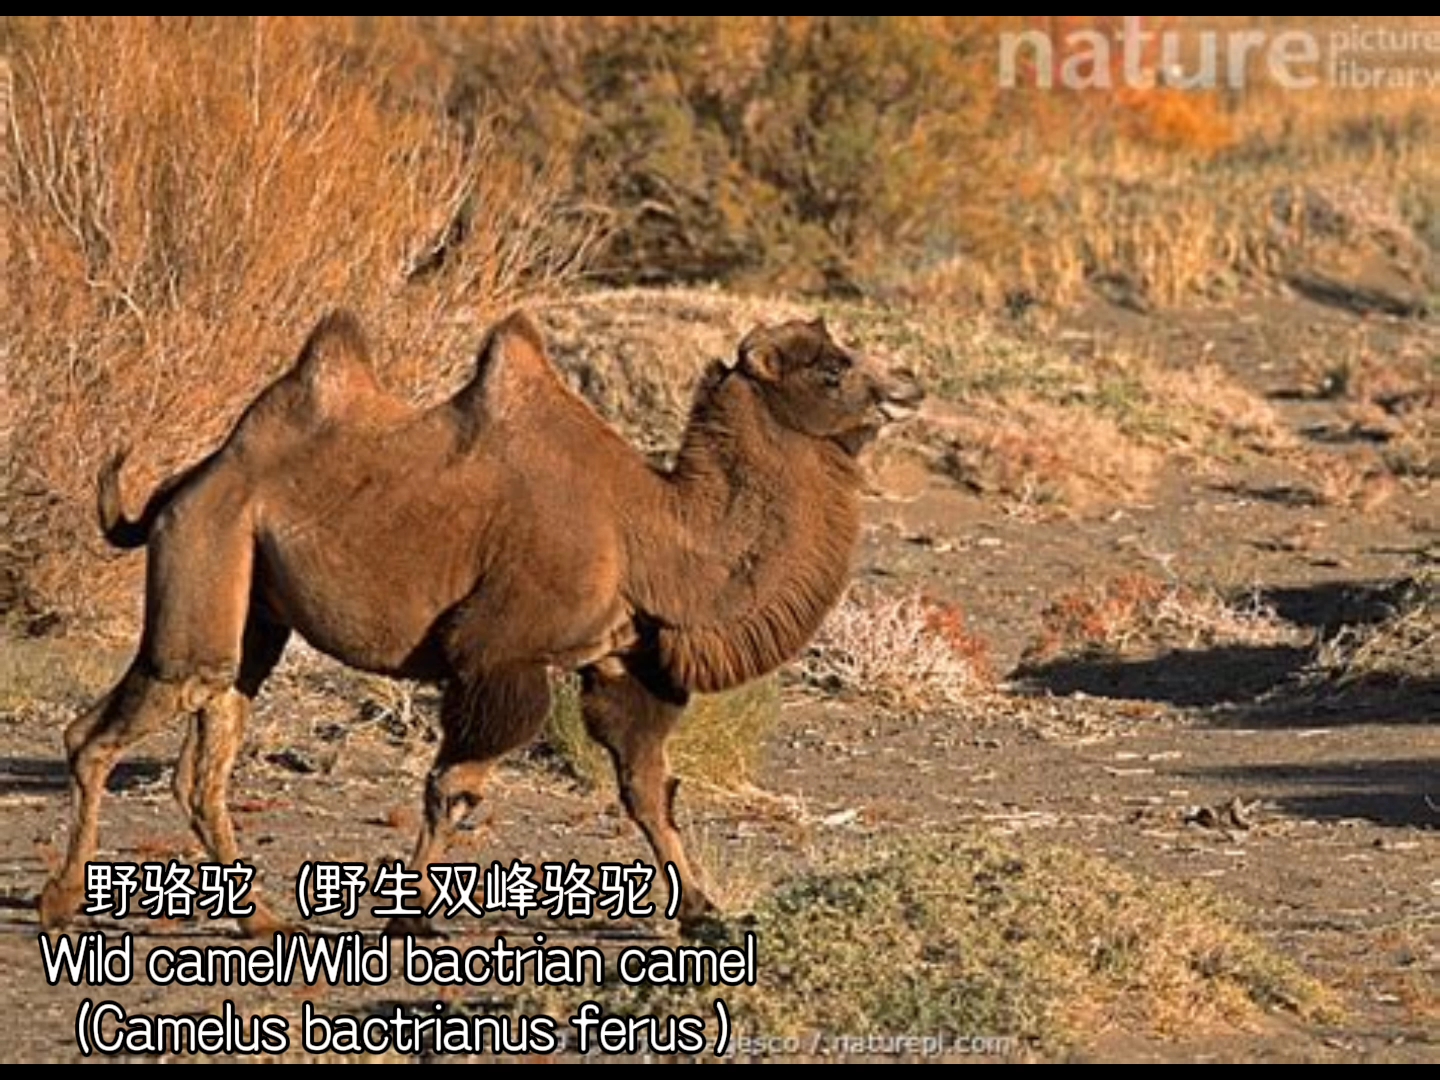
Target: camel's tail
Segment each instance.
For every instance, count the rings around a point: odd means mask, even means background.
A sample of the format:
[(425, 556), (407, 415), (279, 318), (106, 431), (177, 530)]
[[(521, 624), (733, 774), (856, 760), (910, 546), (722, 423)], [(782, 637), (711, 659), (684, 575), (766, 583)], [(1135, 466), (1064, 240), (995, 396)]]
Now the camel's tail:
[(129, 447), (121, 447), (100, 469), (97, 476), (97, 508), (100, 527), (107, 542), (118, 549), (134, 549), (145, 545), (156, 519), (169, 503), (176, 490), (192, 473), (193, 469), (184, 470), (165, 480), (152, 493), (140, 515), (133, 519), (127, 517), (124, 510), (119, 476), (129, 454)]

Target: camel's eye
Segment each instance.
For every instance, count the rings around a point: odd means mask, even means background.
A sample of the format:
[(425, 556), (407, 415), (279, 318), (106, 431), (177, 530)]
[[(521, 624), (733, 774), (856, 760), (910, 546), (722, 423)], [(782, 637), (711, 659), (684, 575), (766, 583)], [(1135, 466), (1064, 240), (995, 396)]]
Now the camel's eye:
[(843, 355), (833, 355), (825, 358), (822, 362), (822, 370), (827, 386), (838, 387), (852, 366), (851, 360)]

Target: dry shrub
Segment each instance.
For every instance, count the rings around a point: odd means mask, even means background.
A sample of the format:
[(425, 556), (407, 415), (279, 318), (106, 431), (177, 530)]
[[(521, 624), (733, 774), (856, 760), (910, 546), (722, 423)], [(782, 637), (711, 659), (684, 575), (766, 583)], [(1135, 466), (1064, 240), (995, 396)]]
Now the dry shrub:
[(1387, 685), (1440, 686), (1440, 569), (1430, 565), (1396, 587), (1396, 599), (1387, 617), (1368, 625), (1347, 626), (1320, 645), (1306, 675), (1311, 685), (1343, 688), (1362, 684)]
[(720, 280), (807, 291), (855, 291), (898, 269), (981, 241), (994, 233), (996, 180), (1012, 170), (992, 132), (1000, 121), (994, 69), (996, 17), (962, 16), (672, 16), (462, 17), (447, 21), (443, 33), (467, 64), (468, 100), (501, 102), (519, 134), (541, 147), (566, 146), (578, 187), (599, 196), (616, 215), (616, 237), (601, 266), (613, 280), (631, 283)]
[[(1111, 143), (1118, 139), (1205, 154), (1232, 144), (1235, 133), (1218, 94), (1195, 88), (1179, 89), (1167, 86), (1160, 70), (1168, 59), (1160, 43), (1161, 35), (1184, 35), (1183, 17), (1149, 16), (1012, 16), (1005, 19), (1004, 29), (1039, 31), (1048, 34), (1053, 46), (1049, 71), (1038, 64), (1040, 53), (1021, 48), (1016, 54), (1018, 89), (1041, 88), (1046, 92), (1027, 102), (1040, 138), (1074, 145), (1076, 141)], [(1141, 31), (1140, 37), (1102, 53), (1079, 45), (1088, 55), (1081, 80), (1092, 85), (1079, 88), (1065, 87), (1064, 72), (1068, 41), (1098, 34), (1113, 42), (1133, 28)], [(1149, 75), (1152, 86), (1131, 85), (1136, 74)]]
[[(1109, 1029), (1181, 1040), (1249, 1027), (1271, 1012), (1322, 1022), (1337, 1017), (1334, 994), (1245, 928), (1240, 913), (1203, 885), (1154, 881), (1082, 851), (1017, 843), (978, 833), (930, 834), (900, 840), (876, 839), (865, 852), (837, 851), (764, 893), (750, 914), (725, 926), (726, 943), (741, 944), (743, 933), (754, 932), (766, 954), (756, 987), (735, 987), (724, 996), (739, 1035), (791, 1038), (810, 1049), (823, 1033), (890, 1038), (905, 1032), (944, 1036), (1010, 1035), (1007, 1053), (1060, 1058)], [(710, 1005), (704, 988), (607, 983), (595, 992), (608, 1011), (624, 1015), (700, 1013)]]
[(454, 375), (487, 318), (521, 298), (555, 290), (569, 279), (594, 235), (590, 224), (567, 213), (552, 174), (513, 155), (484, 122), (452, 122), (420, 72), (425, 51), (397, 24), (281, 17), (112, 19), (75, 17), (12, 25), (13, 118), (4, 136), (3, 231), (9, 242), (6, 302), (0, 310), (5, 349), (3, 486), (14, 558), (26, 561), (26, 584), (36, 603), (74, 610), (102, 597), (115, 578), (97, 565), (91, 507), (96, 462), (122, 441), (139, 444), (128, 486), (137, 492), (215, 443), (253, 392), (293, 358), (311, 322), (342, 303), (358, 310), (374, 336), (386, 380), (421, 398), (432, 396)]
[[(389, 118), (442, 108), (467, 139), (492, 131), (492, 115), (503, 120), (510, 163), (549, 170), (559, 155), (567, 193), (607, 216), (615, 233), (602, 265), (610, 279), (631, 283), (698, 281), (945, 302), (968, 297), (1013, 308), (1072, 301), (1093, 288), (1137, 306), (1223, 296), (1318, 264), (1333, 269), (1374, 257), (1412, 283), (1419, 296), (1434, 283), (1438, 213), (1433, 103), (1423, 88), (1358, 94), (1339, 86), (1285, 94), (1257, 66), (1243, 92), (1219, 94), (1126, 84), (1123, 71), (1110, 71), (1112, 88), (1081, 91), (1000, 88), (997, 82), (998, 33), (1032, 29), (1113, 31), (1116, 17), (672, 16), (397, 17), (320, 23), (294, 34), (323, 37), (342, 78), (381, 101)], [(303, 84), (310, 63), (279, 42), (278, 24), (198, 19), (170, 26), (164, 52), (137, 51), (117, 37), (102, 73), (117, 87), (175, 81), (197, 39), (226, 39), (201, 69), (196, 98), (224, 138), (284, 111), (253, 105), (283, 83)], [(16, 43), (17, 109), (25, 112), (26, 59), (54, 27), (10, 18), (0, 32)], [(196, 110), (161, 92), (130, 126), (142, 139)], [(1234, 29), (1285, 17), (1144, 17), (1150, 30)], [(123, 272), (93, 279), (121, 307), (133, 283)], [(428, 240), (406, 241), (405, 261), (447, 233), (440, 209)], [(374, 187), (414, 150), (412, 143), (367, 174)], [(400, 202), (426, 198), (427, 184), (401, 183), (390, 190)], [(125, 31), (131, 38), (157, 39), (160, 24), (147, 21)], [(340, 123), (333, 131), (365, 140), (366, 124)], [(484, 198), (469, 200), (463, 216), (493, 209)], [(1144, 54), (1140, 68), (1154, 74), (1161, 57)], [(239, 166), (250, 156), (244, 137), (234, 147)], [(1306, 27), (1324, 35), (1324, 17), (1308, 17)]]
[(936, 440), (940, 446), (939, 470), (982, 496), (999, 495), (1018, 507), (1084, 509), (1102, 500), (1133, 499), (1146, 494), (1161, 464), (1161, 454), (1134, 441), (1111, 418), (1078, 409), (1020, 397), (1005, 404), (985, 403), (937, 424)]
[(1187, 586), (1137, 571), (1060, 593), (1043, 611), (1040, 637), (1026, 649), (1021, 666), (1043, 663), (1058, 656), (1080, 654), (1122, 655), (1155, 647), (1191, 649), (1221, 645), (1264, 646), (1295, 643), (1298, 630), (1280, 619), (1273, 609), (1252, 596), (1236, 604), (1213, 590)]
[(920, 594), (892, 597), (850, 592), (827, 619), (797, 667), (805, 684), (827, 692), (847, 694), (897, 714), (919, 713), (956, 704), (994, 683), (994, 673), (985, 641), (967, 629), (959, 607)]
[[(623, 283), (720, 281), (804, 291), (1017, 303), (1067, 299), (1090, 281), (1123, 278), (1146, 300), (1172, 301), (1235, 271), (1255, 269), (1265, 245), (1265, 188), (1239, 205), (1214, 198), (1205, 170), (1238, 140), (1238, 124), (1218, 94), (1125, 85), (1120, 48), (1113, 50), (1112, 88), (1078, 92), (1001, 87), (996, 75), (1001, 32), (1045, 29), (1058, 39), (1072, 30), (1115, 31), (1115, 17), (674, 16), (454, 17), (436, 25), (435, 32), (464, 63), (460, 103), (497, 102), (523, 142), (569, 153), (576, 188), (601, 200), (615, 217), (615, 243), (602, 263), (607, 277)], [(1146, 17), (1152, 29), (1184, 30), (1176, 17)], [(1154, 73), (1161, 57), (1146, 54), (1141, 68)]]

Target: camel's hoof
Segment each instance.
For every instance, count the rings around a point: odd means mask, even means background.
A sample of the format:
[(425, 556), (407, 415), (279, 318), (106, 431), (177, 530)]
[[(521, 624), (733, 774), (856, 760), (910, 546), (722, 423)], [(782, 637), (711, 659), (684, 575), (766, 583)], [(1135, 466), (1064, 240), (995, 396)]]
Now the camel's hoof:
[(724, 941), (728, 936), (729, 928), (722, 912), (709, 899), (704, 899), (702, 904), (696, 906), (693, 910), (680, 913), (679, 924), (681, 935), (687, 939), (705, 942)]
[(37, 905), (40, 924), (43, 929), (54, 930), (62, 929), (69, 923), (77, 908), (80, 898), (79, 890), (68, 887), (58, 879), (52, 878), (44, 886)]
[(382, 933), (393, 938), (412, 936), (419, 938), (440, 939), (447, 935), (426, 916), (395, 916), (388, 921)]

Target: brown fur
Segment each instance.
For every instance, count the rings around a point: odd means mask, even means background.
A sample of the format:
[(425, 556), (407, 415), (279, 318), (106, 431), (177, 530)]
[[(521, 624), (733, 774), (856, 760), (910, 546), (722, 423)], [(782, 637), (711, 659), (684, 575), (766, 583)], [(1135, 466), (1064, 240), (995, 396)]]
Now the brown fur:
[[(684, 885), (682, 917), (694, 918), (710, 907), (672, 821), (674, 788), (664, 746), (691, 693), (723, 690), (770, 671), (801, 649), (842, 591), (859, 523), (856, 455), (887, 416), (919, 399), (913, 385), (886, 376), (837, 347), (820, 322), (756, 328), (742, 343), (736, 365), (713, 364), (696, 390), (692, 416), (674, 470), (658, 472), (604, 423), (556, 374), (534, 325), (518, 314), (494, 327), (482, 347), (473, 379), (450, 401), (421, 412), (391, 396), (378, 384), (358, 322), (342, 312), (320, 322), (291, 370), (254, 400), (219, 451), (160, 487), (134, 521), (123, 514), (118, 456), (99, 475), (101, 529), (118, 546), (148, 545), (147, 620), (138, 655), (118, 687), (66, 731), (76, 815), (66, 863), (41, 895), (43, 924), (63, 925), (83, 894), (83, 865), (94, 855), (104, 780), (124, 747), (178, 715), (192, 720), (175, 779), (176, 794), (213, 858), (226, 863), (238, 857), (224, 797), (250, 703), (277, 662), (292, 631), (355, 668), (445, 682), (441, 745), (426, 785), (425, 819), (412, 864), (424, 867), (441, 857), (452, 828), (477, 801), (494, 762), (535, 735), (548, 711), (551, 670), (580, 670), (585, 725), (614, 759), (623, 802), (662, 862), (674, 862)], [(247, 928), (264, 933), (275, 921), (262, 907)]]

